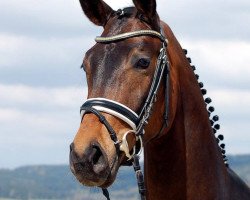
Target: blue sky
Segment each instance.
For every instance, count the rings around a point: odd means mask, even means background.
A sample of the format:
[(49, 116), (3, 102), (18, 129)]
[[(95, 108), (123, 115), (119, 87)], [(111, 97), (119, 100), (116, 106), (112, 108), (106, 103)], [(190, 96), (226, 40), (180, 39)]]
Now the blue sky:
[[(94, 44), (94, 37), (100, 34), (102, 29), (91, 24), (83, 14), (78, 1), (56, 0), (45, 1), (41, 0), (22, 0), (22, 4), (16, 0), (0, 1), (0, 137), (0, 167), (14, 167), (30, 164), (56, 164), (68, 162), (68, 147), (76, 132), (80, 121), (79, 108), (86, 97), (86, 86), (84, 74), (80, 67), (85, 51)], [(225, 136), (226, 148), (229, 154), (250, 153), (250, 55), (250, 0), (241, 0), (237, 1), (229, 0), (200, 0), (172, 1), (158, 0), (158, 11), (162, 19), (169, 24), (182, 46), (188, 49), (193, 62), (197, 67), (197, 71), (205, 85), (216, 109), (216, 114), (220, 115), (221, 131)], [(116, 9), (121, 6), (130, 5), (127, 1), (109, 0), (110, 5)]]

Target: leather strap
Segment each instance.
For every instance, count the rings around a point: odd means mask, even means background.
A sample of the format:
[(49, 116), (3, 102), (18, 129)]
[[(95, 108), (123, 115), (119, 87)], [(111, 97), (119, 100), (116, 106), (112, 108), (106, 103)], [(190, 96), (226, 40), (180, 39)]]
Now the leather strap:
[[(92, 107), (99, 111), (107, 113), (117, 117), (128, 124), (129, 125), (130, 125), (133, 130), (136, 130), (136, 128), (139, 122), (139, 118), (137, 114), (132, 110), (126, 106), (118, 102), (111, 100), (103, 98), (90, 98), (92, 99), (88, 99), (82, 106), (83, 107)], [(80, 110), (81, 114), (82, 118), (83, 116), (85, 111), (81, 108)]]
[(138, 123), (138, 115), (130, 109), (121, 104), (117, 102), (108, 100), (109, 99), (99, 98), (92, 98), (94, 99), (89, 99), (85, 102), (84, 106), (86, 107), (91, 106), (99, 106), (111, 109), (123, 115), (129, 119), (137, 125)]
[(113, 140), (117, 153), (118, 156), (120, 152), (120, 146), (119, 141), (117, 137), (117, 135), (113, 128), (112, 127), (108, 122), (106, 119), (99, 111), (92, 107), (85, 107), (83, 105), (80, 109), (85, 111), (85, 113), (90, 113), (94, 114), (98, 117), (100, 122), (106, 127), (110, 135), (110, 138)]

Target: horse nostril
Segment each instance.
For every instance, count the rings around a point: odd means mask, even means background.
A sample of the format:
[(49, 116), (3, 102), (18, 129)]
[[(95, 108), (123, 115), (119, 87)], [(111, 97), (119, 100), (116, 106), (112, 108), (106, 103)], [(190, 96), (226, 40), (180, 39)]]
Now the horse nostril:
[(95, 165), (100, 164), (104, 162), (104, 157), (101, 150), (99, 146), (93, 145), (93, 150), (94, 152), (92, 160), (94, 166)]
[(70, 146), (70, 163), (72, 168), (75, 173), (87, 173), (97, 175), (103, 175), (103, 174), (108, 167), (109, 167), (106, 155), (99, 144), (100, 143), (93, 143), (87, 148), (85, 150), (82, 154), (77, 153), (75, 150), (75, 145), (72, 143)]
[(93, 171), (97, 174), (100, 174), (104, 172), (108, 166), (108, 163), (106, 158), (105, 160), (105, 156), (99, 144), (94, 144), (89, 148), (91, 148), (91, 152), (88, 158), (92, 166)]

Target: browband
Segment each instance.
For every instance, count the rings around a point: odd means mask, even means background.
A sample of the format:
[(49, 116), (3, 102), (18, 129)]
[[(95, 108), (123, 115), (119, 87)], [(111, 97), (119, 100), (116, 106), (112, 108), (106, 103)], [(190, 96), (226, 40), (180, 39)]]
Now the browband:
[(97, 36), (95, 39), (96, 42), (99, 43), (107, 43), (119, 40), (121, 40), (133, 37), (142, 36), (153, 36), (159, 38), (163, 43), (167, 44), (168, 42), (168, 40), (160, 33), (156, 31), (150, 30), (141, 30), (137, 31), (130, 32), (119, 34), (114, 36), (106, 37)]

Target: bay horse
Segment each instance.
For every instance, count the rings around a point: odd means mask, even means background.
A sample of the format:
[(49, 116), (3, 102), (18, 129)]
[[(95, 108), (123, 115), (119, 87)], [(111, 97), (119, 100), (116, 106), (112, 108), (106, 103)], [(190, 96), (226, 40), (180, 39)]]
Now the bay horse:
[[(82, 185), (102, 187), (105, 196), (109, 199), (106, 189), (113, 183), (120, 166), (133, 164), (136, 172), (141, 199), (156, 200), (250, 200), (250, 191), (247, 185), (228, 167), (223, 150), (224, 144), (218, 145), (218, 140), (224, 138), (220, 135), (217, 139), (214, 134), (220, 126), (214, 123), (218, 120), (218, 116), (209, 117), (215, 108), (208, 106), (212, 99), (202, 97), (206, 92), (202, 84), (197, 81), (198, 76), (194, 72), (186, 55), (168, 25), (159, 19), (156, 9), (156, 0), (132, 0), (135, 6), (115, 11), (102, 0), (80, 0), (81, 7), (91, 22), (104, 28), (102, 35), (96, 38), (96, 44), (86, 52), (82, 67), (86, 73), (88, 88), (88, 98), (81, 108), (82, 120), (78, 131), (70, 148), (70, 169)], [(137, 156), (143, 145), (144, 152), (144, 167), (145, 185)]]

